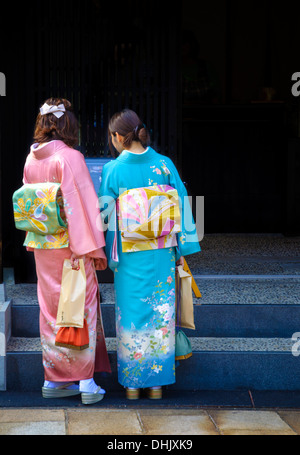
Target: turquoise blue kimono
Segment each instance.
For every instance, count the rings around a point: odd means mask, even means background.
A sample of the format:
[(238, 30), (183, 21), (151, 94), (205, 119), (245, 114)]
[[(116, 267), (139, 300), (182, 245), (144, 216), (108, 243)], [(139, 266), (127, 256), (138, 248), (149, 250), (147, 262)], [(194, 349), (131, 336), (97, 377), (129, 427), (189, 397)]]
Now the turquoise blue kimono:
[[(142, 154), (135, 154), (124, 150), (117, 159), (106, 164), (103, 168), (102, 178), (99, 194), (100, 207), (106, 231), (106, 252), (109, 266), (114, 273), (117, 349), (118, 381), (125, 387), (143, 388), (171, 384), (175, 382), (175, 274), (176, 260), (180, 257), (200, 251), (196, 230), (185, 188), (171, 159), (158, 153), (150, 147)], [(181, 232), (176, 233), (177, 246), (143, 251), (123, 252), (120, 232), (118, 228), (116, 201), (123, 192), (134, 188), (149, 187), (155, 185), (169, 185), (177, 190), (181, 203)]]

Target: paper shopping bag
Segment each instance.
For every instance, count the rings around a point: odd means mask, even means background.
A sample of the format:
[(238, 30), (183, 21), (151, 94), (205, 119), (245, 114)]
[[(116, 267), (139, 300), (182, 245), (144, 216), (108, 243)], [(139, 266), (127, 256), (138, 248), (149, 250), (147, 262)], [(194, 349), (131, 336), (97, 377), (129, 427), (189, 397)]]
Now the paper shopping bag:
[(192, 292), (192, 276), (184, 270), (182, 266), (178, 266), (176, 272), (176, 326), (195, 330), (194, 315), (193, 299)]
[(62, 277), (60, 297), (58, 307), (56, 325), (63, 327), (76, 327), (83, 328), (84, 324), (84, 311), (86, 291), (86, 277), (83, 259), (79, 259), (79, 269), (73, 269), (69, 259), (65, 259), (64, 261)]

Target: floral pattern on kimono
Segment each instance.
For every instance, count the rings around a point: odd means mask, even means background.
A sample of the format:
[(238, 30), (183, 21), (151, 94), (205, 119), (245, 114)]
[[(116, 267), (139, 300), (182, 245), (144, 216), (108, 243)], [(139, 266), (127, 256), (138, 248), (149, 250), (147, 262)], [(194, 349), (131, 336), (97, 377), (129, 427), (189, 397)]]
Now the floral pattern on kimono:
[[(175, 268), (173, 265), (165, 282), (159, 280), (155, 286), (152, 295), (148, 297), (140, 298), (140, 301), (145, 305), (149, 305), (152, 310), (152, 317), (143, 327), (137, 328), (133, 321), (128, 331), (122, 325), (122, 313), (119, 306), (116, 310), (117, 318), (116, 328), (118, 340), (118, 367), (120, 379), (124, 386), (139, 387), (148, 387), (153, 379), (158, 383), (165, 384), (165, 377), (171, 375), (166, 371), (172, 364), (171, 370), (175, 380), (174, 354), (175, 348), (175, 292), (174, 288), (175, 272)], [(175, 255), (172, 248), (170, 248), (171, 257), (171, 261), (175, 263)]]
[(16, 227), (27, 232), (24, 245), (30, 248), (51, 249), (66, 248), (69, 244), (69, 239), (67, 226), (67, 222), (64, 211), (61, 191), (59, 183), (47, 182), (42, 183), (25, 184), (14, 193), (13, 200), (14, 216)]

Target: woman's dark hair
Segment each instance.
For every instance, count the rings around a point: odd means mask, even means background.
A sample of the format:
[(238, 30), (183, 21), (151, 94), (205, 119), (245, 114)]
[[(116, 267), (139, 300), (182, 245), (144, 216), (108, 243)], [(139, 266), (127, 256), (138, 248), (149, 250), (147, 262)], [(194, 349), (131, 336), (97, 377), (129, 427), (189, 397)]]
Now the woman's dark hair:
[(79, 133), (79, 126), (77, 118), (76, 118), (71, 104), (68, 100), (61, 98), (50, 98), (45, 101), (48, 105), (56, 105), (63, 104), (65, 108), (64, 116), (63, 114), (59, 119), (52, 113), (41, 115), (41, 113), (38, 114), (36, 121), (34, 133), (34, 141), (38, 143), (48, 142), (54, 140), (60, 140), (70, 147), (74, 147), (78, 145)]
[(117, 133), (124, 137), (124, 140), (123, 144), (125, 148), (130, 148), (133, 141), (137, 141), (141, 143), (143, 147), (147, 147), (150, 142), (150, 137), (146, 127), (135, 112), (129, 109), (125, 109), (121, 111), (114, 114), (110, 120), (108, 128), (109, 138), (109, 146), (112, 153), (114, 152), (111, 140), (111, 135), (115, 135)]

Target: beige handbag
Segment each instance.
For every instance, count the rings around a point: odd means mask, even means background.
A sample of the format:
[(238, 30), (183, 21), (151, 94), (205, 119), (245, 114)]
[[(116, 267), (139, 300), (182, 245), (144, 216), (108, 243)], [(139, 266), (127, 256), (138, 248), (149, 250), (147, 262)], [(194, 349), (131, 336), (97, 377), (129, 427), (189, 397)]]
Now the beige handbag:
[(192, 290), (192, 275), (185, 271), (181, 265), (176, 268), (176, 284), (178, 296), (178, 304), (176, 301), (176, 326), (182, 328), (195, 329), (194, 316), (194, 312)]
[(64, 261), (62, 277), (60, 297), (58, 307), (56, 325), (63, 327), (74, 327), (83, 328), (84, 324), (84, 313), (86, 290), (86, 277), (83, 259), (79, 259), (79, 269), (73, 269), (71, 263), (70, 259), (65, 259)]

